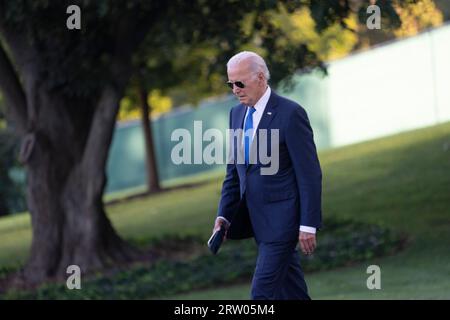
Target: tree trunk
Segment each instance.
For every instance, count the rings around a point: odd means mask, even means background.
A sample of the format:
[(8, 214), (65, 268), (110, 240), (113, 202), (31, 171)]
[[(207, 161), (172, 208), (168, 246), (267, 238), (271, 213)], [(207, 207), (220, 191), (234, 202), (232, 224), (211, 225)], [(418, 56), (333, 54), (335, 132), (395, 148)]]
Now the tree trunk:
[[(66, 8), (53, 2), (50, 6), (24, 6), (1, 5), (0, 24), (0, 85), (7, 107), (7, 116), (14, 124), (15, 130), (22, 140), (20, 158), (27, 171), (27, 202), (31, 217), (33, 235), (29, 258), (24, 268), (16, 280), (20, 283), (37, 284), (52, 277), (65, 278), (67, 267), (73, 264), (78, 265), (84, 273), (112, 263), (119, 263), (131, 260), (136, 251), (124, 242), (114, 230), (104, 211), (102, 196), (106, 182), (105, 167), (114, 129), (119, 103), (132, 71), (132, 57), (146, 36), (164, 5), (154, 4), (143, 3), (131, 6), (121, 5), (107, 6), (110, 13), (121, 13), (115, 18), (97, 16), (94, 3), (89, 17), (84, 21), (95, 21), (87, 35), (83, 32), (68, 32), (54, 19), (43, 20), (50, 14)], [(20, 19), (10, 18), (7, 12), (16, 12), (14, 8), (18, 9)], [(35, 25), (42, 25), (40, 32), (36, 32)], [(148, 14), (141, 14), (144, 9), (148, 10)]]
[[(46, 97), (45, 102), (40, 108), (46, 109), (45, 118), (38, 122), (38, 128), (24, 138), (21, 159), (26, 163), (27, 173), (27, 199), (32, 222), (33, 236), (30, 254), (27, 264), (17, 280), (31, 285), (38, 284), (49, 278), (63, 279), (67, 277), (66, 270), (69, 265), (78, 265), (83, 273), (98, 269), (116, 263), (131, 261), (137, 251), (132, 248), (118, 236), (105, 213), (102, 200), (103, 191), (106, 184), (106, 175), (104, 170), (115, 121), (116, 112), (111, 112), (111, 108), (117, 108), (119, 95), (113, 90), (105, 90), (96, 108), (91, 108), (96, 111), (91, 117), (84, 115), (76, 120), (65, 115), (66, 109), (58, 108), (59, 104)], [(81, 135), (82, 131), (88, 131), (89, 135)]]
[(139, 84), (139, 95), (140, 103), (142, 111), (142, 125), (145, 143), (146, 157), (147, 178), (148, 192), (156, 192), (162, 189), (160, 187), (158, 172), (157, 169), (157, 163), (155, 150), (152, 131), (151, 126), (150, 107), (147, 100), (148, 92), (143, 88), (142, 84)]

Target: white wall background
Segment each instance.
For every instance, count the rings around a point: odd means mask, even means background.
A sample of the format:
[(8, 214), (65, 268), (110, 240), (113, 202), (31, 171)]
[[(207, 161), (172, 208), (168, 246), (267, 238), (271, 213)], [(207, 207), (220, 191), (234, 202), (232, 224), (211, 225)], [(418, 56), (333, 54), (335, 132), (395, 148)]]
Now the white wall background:
[(375, 138), (396, 133), (407, 130), (431, 125), (450, 120), (450, 25), (424, 33), (418, 36), (395, 42), (330, 63), (329, 68), (328, 87), (328, 114), (331, 145), (333, 147)]

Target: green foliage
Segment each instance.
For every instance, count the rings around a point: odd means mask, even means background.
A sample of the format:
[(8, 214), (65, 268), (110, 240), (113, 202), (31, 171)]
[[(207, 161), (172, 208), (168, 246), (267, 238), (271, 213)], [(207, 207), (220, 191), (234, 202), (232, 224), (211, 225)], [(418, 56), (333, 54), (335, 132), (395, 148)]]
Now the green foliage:
[(414, 35), (430, 27), (436, 27), (442, 24), (443, 20), (447, 20), (450, 18), (444, 14), (450, 8), (446, 1), (434, 0), (403, 0), (381, 1), (375, 3), (380, 7), (381, 17), (381, 29), (377, 29), (371, 30), (366, 27), (366, 21), (369, 15), (366, 11), (367, 6), (360, 6), (358, 10), (358, 16), (359, 24), (356, 29), (359, 37), (359, 42), (354, 49), (364, 49), (396, 38), (400, 38)]
[[(400, 2), (401, 3), (412, 2), (410, 1), (388, 1), (378, 0), (374, 3), (380, 8), (381, 17), (382, 21), (383, 29), (387, 30), (388, 29), (391, 31), (401, 26), (401, 20), (395, 9), (395, 4)], [(368, 16), (366, 11), (368, 6), (361, 6), (358, 12), (359, 19), (360, 23), (365, 25)], [(411, 1), (417, 1), (413, 0)]]
[[(139, 265), (126, 270), (120, 270), (111, 276), (99, 275), (82, 282), (82, 290), (69, 290), (63, 285), (52, 284), (41, 287), (35, 292), (9, 292), (2, 298), (11, 299), (136, 299), (158, 298), (183, 292), (220, 285), (228, 284), (240, 279), (248, 279), (254, 272), (256, 256), (256, 246), (252, 240), (238, 241), (227, 241), (217, 256), (213, 256), (206, 250), (203, 237), (199, 236), (181, 237), (175, 236), (152, 240), (153, 251), (164, 250), (171, 256), (175, 252), (186, 252), (188, 248), (199, 247), (196, 251), (201, 253), (183, 261), (168, 259), (162, 259), (151, 265)], [(348, 221), (337, 221), (330, 219), (326, 228), (320, 235), (320, 242), (316, 253), (311, 257), (304, 258), (302, 264), (304, 270), (311, 271), (324, 270), (353, 263), (380, 256), (395, 251), (401, 242), (401, 238), (388, 230), (378, 226)]]
[[(281, 9), (276, 1), (267, 0), (242, 2), (231, 0), (209, 1), (198, 0), (150, 1), (146, 0), (120, 1), (95, 0), (57, 1), (38, 0), (34, 1), (21, 0), (15, 1), (0, 0), (0, 22), (7, 44), (18, 43), (22, 46), (31, 48), (30, 53), (35, 64), (35, 76), (43, 77), (39, 82), (43, 89), (57, 93), (65, 97), (89, 100), (76, 106), (89, 105), (99, 96), (99, 90), (108, 84), (114, 84), (120, 80), (127, 81), (129, 70), (115, 70), (114, 57), (126, 56), (128, 50), (133, 51), (132, 67), (135, 76), (130, 86), (134, 88), (136, 83), (144, 83), (146, 90), (159, 89), (164, 96), (171, 90), (175, 105), (196, 102), (207, 95), (225, 93), (225, 66), (228, 59), (239, 50), (250, 45), (263, 52), (272, 70), (272, 84), (276, 84), (299, 68), (321, 65), (316, 53), (303, 43), (299, 44), (287, 43), (282, 47), (278, 39), (285, 36), (284, 31), (279, 29), (270, 18), (270, 13)], [(65, 27), (67, 6), (74, 4), (80, 6), (82, 14), (82, 30), (68, 31)], [(289, 12), (296, 8), (313, 5), (301, 2), (284, 1)], [(348, 15), (348, 8), (340, 7), (339, 16), (333, 17), (333, 23)], [(245, 29), (240, 27), (243, 20), (247, 21)], [(134, 95), (136, 90), (129, 90), (126, 95)], [(325, 7), (315, 11), (328, 11)], [(88, 114), (92, 109), (81, 110)], [(326, 19), (322, 24), (329, 24)]]
[[(123, 52), (118, 52), (116, 47), (121, 37), (127, 36), (126, 32), (143, 22), (161, 19), (166, 12), (164, 2), (158, 1), (122, 1), (94, 0), (60, 1), (52, 1), (40, 0), (31, 2), (26, 0), (10, 1), (1, 0), (0, 5), (0, 22), (5, 28), (5, 38), (10, 42), (11, 33), (15, 33), (15, 41), (19, 41), (31, 47), (35, 53), (33, 57), (37, 67), (36, 72), (44, 72), (43, 83), (48, 91), (54, 90), (68, 97), (91, 98), (97, 94), (99, 89), (107, 84), (119, 80), (113, 78), (114, 65), (112, 65), (113, 55), (121, 54), (134, 47), (139, 39), (139, 34), (135, 34), (127, 41), (123, 42)], [(82, 9), (82, 30), (70, 31), (66, 29), (66, 8), (70, 5), (79, 5)]]
[(15, 272), (19, 271), (20, 267), (21, 266), (0, 266), (0, 280), (7, 277), (9, 275)]
[[(289, 76), (299, 69), (306, 71), (317, 67), (326, 73), (324, 62), (330, 59), (344, 56), (354, 49), (359, 35), (354, 31), (357, 20), (357, 10), (353, 10), (344, 1), (321, 1), (303, 2), (281, 1), (276, 2), (261, 1), (259, 7), (249, 7), (243, 16), (232, 27), (233, 33), (224, 28), (220, 36), (216, 37), (207, 29), (204, 34), (195, 28), (191, 41), (178, 43), (166, 41), (160, 33), (145, 42), (141, 57), (141, 80), (149, 89), (158, 88), (173, 98), (175, 106), (187, 103), (196, 103), (202, 98), (227, 92), (226, 81), (226, 61), (239, 50), (253, 50), (265, 58), (271, 71), (271, 82), (273, 86), (281, 85), (288, 88), (291, 84)], [(383, 12), (383, 26), (398, 27), (399, 20), (391, 2), (382, 1), (381, 5)], [(228, 20), (224, 15), (218, 19), (227, 27)], [(361, 1), (361, 10), (371, 3), (368, 1)], [(204, 12), (210, 13), (215, 11), (205, 5)]]
[(427, 28), (434, 27), (441, 25), (443, 21), (443, 15), (439, 9), (436, 6), (433, 0), (423, 0), (419, 1), (416, 1), (412, 3), (404, 4), (398, 7), (399, 14), (401, 21), (401, 26), (393, 33), (398, 37), (402, 37), (414, 35)]

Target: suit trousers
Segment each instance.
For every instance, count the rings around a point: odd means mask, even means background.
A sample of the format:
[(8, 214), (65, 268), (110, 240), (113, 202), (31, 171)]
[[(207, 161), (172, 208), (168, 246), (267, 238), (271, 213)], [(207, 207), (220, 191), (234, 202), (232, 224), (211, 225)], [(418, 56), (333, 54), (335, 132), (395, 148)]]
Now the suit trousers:
[(300, 265), (300, 256), (296, 247), (298, 240), (287, 242), (275, 242), (267, 243), (261, 242), (257, 243), (258, 247), (258, 254), (255, 271), (252, 282), (251, 299), (256, 300), (310, 300), (306, 283), (304, 279), (304, 275)]

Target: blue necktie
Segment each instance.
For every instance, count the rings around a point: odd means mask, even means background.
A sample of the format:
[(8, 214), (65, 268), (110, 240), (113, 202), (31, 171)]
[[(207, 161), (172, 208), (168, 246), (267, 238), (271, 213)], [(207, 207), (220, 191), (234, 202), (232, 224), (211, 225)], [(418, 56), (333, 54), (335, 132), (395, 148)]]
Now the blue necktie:
[(245, 163), (248, 167), (249, 163), (250, 153), (250, 148), (253, 131), (253, 119), (252, 117), (253, 113), (257, 110), (253, 107), (249, 107), (249, 111), (244, 125), (244, 149)]

